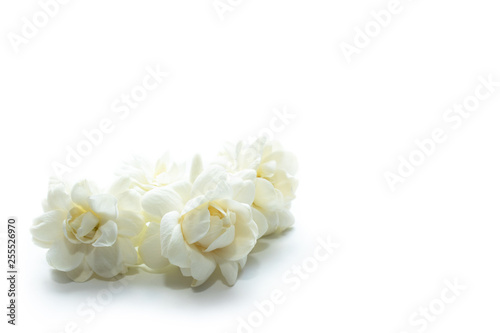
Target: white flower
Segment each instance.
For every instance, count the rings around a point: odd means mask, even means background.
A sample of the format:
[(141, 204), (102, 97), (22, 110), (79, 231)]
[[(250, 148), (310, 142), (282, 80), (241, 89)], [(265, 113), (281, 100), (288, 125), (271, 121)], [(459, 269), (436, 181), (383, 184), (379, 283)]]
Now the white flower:
[[(279, 144), (275, 142), (266, 142), (262, 137), (249, 145), (240, 142), (235, 145), (229, 145), (221, 155), (217, 163), (225, 166), (228, 171), (234, 173), (241, 173), (248, 169), (256, 171), (255, 186), (255, 198), (253, 202), (252, 207), (263, 215), (267, 222), (268, 228), (264, 235), (268, 235), (276, 232), (280, 232), (290, 227), (294, 222), (294, 218), (290, 211), (291, 202), (295, 197), (295, 193), (298, 183), (297, 179), (294, 176), (297, 170), (297, 162), (295, 156), (289, 152), (283, 150)], [(254, 217), (259, 214), (254, 212)]]
[(191, 181), (182, 181), (160, 188), (153, 189), (144, 195), (142, 202), (143, 208), (150, 220), (157, 221), (149, 224), (154, 227), (153, 236), (158, 228), (157, 220), (161, 220), (159, 228), (159, 240), (145, 240), (139, 249), (142, 257), (155, 258), (154, 261), (158, 261), (159, 254), (181, 269), (182, 275), (193, 277), (193, 286), (199, 286), (207, 280), (218, 266), (229, 285), (233, 285), (236, 280), (239, 268), (245, 265), (247, 256), (255, 245), (264, 225), (259, 226), (252, 216), (251, 204), (253, 200), (255, 189), (253, 181), (229, 176), (223, 167), (215, 165), (198, 174), (202, 168), (199, 159), (195, 159), (191, 174)]
[(168, 152), (158, 159), (155, 165), (142, 157), (136, 156), (130, 161), (126, 163), (124, 163), (117, 173), (121, 177), (129, 178), (131, 182), (129, 186), (142, 194), (154, 188), (168, 185), (182, 179), (184, 175), (184, 170), (183, 166), (171, 161)]
[(74, 185), (70, 193), (61, 182), (50, 184), (47, 200), (44, 204), (44, 214), (34, 220), (31, 232), (36, 243), (41, 246), (49, 248), (46, 256), (49, 264), (55, 269), (66, 272), (69, 278), (78, 282), (86, 281), (91, 277), (93, 272), (102, 277), (109, 278), (127, 271), (127, 267), (137, 263), (137, 255), (134, 244), (144, 227), (144, 221), (141, 214), (140, 195), (134, 190), (126, 190), (129, 184), (126, 179), (122, 179), (110, 189), (109, 193), (103, 193), (97, 189), (95, 185), (87, 181), (83, 181)]

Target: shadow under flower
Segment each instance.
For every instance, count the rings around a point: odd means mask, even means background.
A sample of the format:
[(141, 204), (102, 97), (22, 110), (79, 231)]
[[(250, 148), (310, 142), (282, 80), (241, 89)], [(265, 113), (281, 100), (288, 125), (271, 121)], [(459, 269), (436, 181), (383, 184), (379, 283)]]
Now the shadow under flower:
[[(94, 274), (87, 282), (81, 283), (74, 282), (63, 272), (55, 270), (51, 270), (50, 275), (52, 281), (60, 286), (55, 288), (62, 292), (89, 290), (97, 290), (103, 288), (103, 282), (115, 282), (123, 279), (130, 278), (134, 279), (138, 275), (138, 285), (144, 284), (144, 286), (153, 287), (157, 284), (156, 278), (145, 278), (147, 274), (159, 275), (163, 275), (161, 284), (173, 290), (180, 290), (191, 289), (193, 293), (198, 293), (203, 292), (211, 288), (219, 281), (226, 287), (230, 288), (221, 273), (218, 267), (206, 282), (197, 287), (191, 287), (192, 278), (183, 276), (179, 268), (173, 265), (170, 265), (156, 272), (152, 272), (147, 269), (142, 269), (141, 266), (129, 268), (128, 273), (118, 275), (112, 278), (103, 278)], [(278, 238), (286, 236), (294, 230), (289, 229), (281, 233), (263, 237), (259, 240), (248, 256), (246, 266), (240, 270), (236, 286), (239, 280), (249, 281), (255, 278), (259, 275), (260, 257), (265, 257), (265, 261), (272, 261), (274, 257), (281, 252), (280, 246), (273, 240)]]

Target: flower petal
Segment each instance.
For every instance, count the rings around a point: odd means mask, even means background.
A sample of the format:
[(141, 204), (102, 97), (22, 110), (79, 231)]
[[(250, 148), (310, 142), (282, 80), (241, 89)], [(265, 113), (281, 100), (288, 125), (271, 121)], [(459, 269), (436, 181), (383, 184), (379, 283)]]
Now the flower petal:
[(85, 250), (84, 245), (78, 244), (74, 244), (70, 242), (64, 237), (58, 239), (48, 251), (46, 255), (47, 260), (50, 265), (54, 268), (58, 270), (67, 272), (76, 269), (80, 265), (84, 258), (85, 254)]
[(245, 256), (245, 257), (237, 261), (241, 269), (246, 265), (247, 260), (247, 256)]
[(264, 234), (264, 237), (273, 233), (278, 229), (279, 223), (278, 213), (275, 211), (268, 211), (260, 209), (257, 209), (265, 216), (267, 223), (268, 228)]
[(271, 180), (275, 188), (279, 190), (282, 194), (284, 198), (287, 203), (291, 202), (295, 197), (295, 193), (298, 186), (298, 181), (296, 178), (288, 176), (283, 170), (277, 170), (275, 174)]
[(202, 172), (199, 175), (193, 183), (192, 190), (192, 197), (205, 194), (215, 189), (218, 183), (227, 179), (227, 174), (226, 170), (222, 167), (218, 165), (212, 165)]
[(190, 261), (191, 249), (184, 239), (182, 233), (180, 224), (177, 224), (174, 228), (165, 252), (162, 245), (162, 255), (166, 256), (172, 264), (181, 267), (190, 267)]
[(258, 232), (258, 228), (255, 222), (252, 218), (250, 206), (230, 200), (226, 202), (228, 210), (234, 212), (236, 216), (235, 229), (235, 236), (233, 242), (226, 247), (215, 250), (216, 254), (224, 259), (232, 261), (240, 260), (250, 252), (256, 244)]
[(274, 174), (276, 170), (277, 162), (274, 160), (268, 162), (260, 164), (258, 171), (260, 177), (266, 177), (264, 178), (272, 177)]
[[(175, 211), (165, 214), (161, 220), (160, 225), (160, 234), (162, 254), (165, 257), (167, 257), (167, 249), (172, 235), (175, 227), (179, 224), (180, 214)], [(150, 227), (153, 225), (150, 223)]]
[(137, 254), (135, 247), (130, 239), (122, 237), (118, 237), (117, 241), (117, 245), (119, 246), (122, 256), (123, 262), (124, 265), (129, 266), (137, 264), (138, 257)]
[(100, 237), (92, 244), (95, 247), (108, 247), (112, 246), (116, 242), (118, 234), (118, 230), (117, 225), (114, 221), (109, 220), (108, 222), (98, 228), (101, 233)]
[(121, 272), (123, 267), (122, 260), (122, 254), (118, 245), (115, 243), (114, 245), (106, 247), (94, 247), (86, 258), (87, 262), (94, 272), (98, 275), (105, 278), (110, 278), (115, 276)]
[(216, 267), (216, 263), (214, 259), (211, 254), (205, 255), (201, 253), (195, 249), (192, 249), (191, 254), (191, 273), (192, 277), (198, 281), (206, 281), (211, 275), (214, 271)]
[(119, 218), (117, 219), (118, 233), (120, 236), (133, 237), (138, 235), (143, 229), (145, 225), (142, 215), (135, 212), (129, 211), (119, 211)]
[(281, 169), (292, 175), (296, 174), (298, 168), (298, 164), (296, 156), (290, 152), (279, 150), (278, 151), (274, 151), (268, 155), (263, 158), (263, 163), (270, 161), (276, 161), (278, 169)]
[(151, 222), (149, 225), (143, 240), (141, 244), (138, 249), (140, 257), (147, 266), (153, 269), (160, 269), (164, 267), (169, 264), (169, 261), (161, 255), (160, 228), (160, 224)]
[(233, 191), (233, 195), (232, 199), (244, 203), (251, 205), (254, 200), (255, 196), (255, 186), (254, 181), (249, 181), (251, 180), (244, 181), (241, 179), (235, 179), (233, 178), (231, 182), (232, 189)]
[(273, 184), (266, 180), (262, 178), (257, 178), (255, 182), (255, 195), (254, 204), (265, 209), (276, 209), (279, 203), (277, 194)]
[(210, 245), (204, 252), (208, 252), (221, 248), (225, 247), (229, 245), (233, 242), (235, 235), (235, 228), (232, 224), (229, 228), (225, 229), (225, 231), (213, 242)]
[(86, 281), (92, 276), (93, 272), (89, 265), (87, 264), (85, 260), (83, 260), (81, 264), (75, 269), (67, 272), (67, 276), (71, 279), (76, 282), (84, 282)]
[(69, 195), (66, 191), (65, 186), (61, 183), (59, 183), (50, 187), (48, 192), (47, 201), (47, 205), (50, 210), (54, 210), (58, 209), (63, 210), (69, 210), (71, 207), (71, 200)]
[(160, 219), (167, 213), (173, 211), (180, 211), (183, 205), (182, 201), (179, 195), (169, 187), (164, 187), (160, 188), (156, 188), (146, 193), (142, 199), (142, 207), (147, 213)]
[(289, 228), (294, 224), (295, 220), (293, 215), (290, 211), (286, 209), (287, 210), (282, 210), (278, 211), (279, 226), (278, 227), (279, 231), (283, 231)]
[(84, 180), (74, 185), (72, 190), (71, 193), (71, 197), (72, 201), (80, 206), (86, 210), (90, 209), (88, 202), (88, 198), (92, 195), (92, 184), (86, 180)]
[(90, 212), (86, 212), (82, 217), (80, 226), (77, 230), (77, 235), (80, 239), (81, 238), (88, 234), (89, 232), (93, 230), (96, 225), (98, 224), (99, 220), (95, 215)]
[(62, 236), (64, 227), (63, 223), (65, 219), (67, 214), (63, 211), (59, 210), (53, 210), (43, 214), (35, 219), (32, 226), (30, 230), (34, 238), (40, 241), (45, 242), (52, 242)]
[(117, 196), (122, 193), (126, 191), (130, 188), (132, 182), (131, 181), (130, 177), (126, 177), (122, 176), (123, 177), (120, 177), (116, 180), (113, 183), (110, 187), (108, 192), (113, 195)]
[(96, 194), (98, 195), (93, 195), (88, 198), (89, 205), (92, 211), (105, 220), (115, 220), (118, 214), (117, 199), (113, 195), (109, 194)]
[(236, 262), (224, 260), (225, 261), (219, 262), (219, 264), (220, 270), (226, 281), (231, 287), (235, 284), (238, 274), (238, 265)]
[(188, 244), (192, 244), (196, 242), (202, 238), (206, 235), (210, 227), (210, 214), (207, 206), (203, 205), (187, 213), (183, 217), (182, 224), (182, 231), (185, 238)]
[(122, 210), (133, 211), (137, 212), (141, 211), (142, 207), (141, 206), (141, 195), (135, 190), (127, 190), (117, 195), (116, 197), (118, 201), (118, 208)]
[(192, 161), (190, 173), (190, 182), (193, 183), (194, 183), (196, 179), (201, 173), (203, 169), (203, 165), (202, 161), (201, 156), (197, 154), (197, 155), (194, 156)]
[(258, 228), (258, 234), (257, 238), (261, 238), (266, 232), (268, 229), (268, 225), (267, 220), (263, 214), (258, 210), (256, 208), (252, 207), (252, 216)]

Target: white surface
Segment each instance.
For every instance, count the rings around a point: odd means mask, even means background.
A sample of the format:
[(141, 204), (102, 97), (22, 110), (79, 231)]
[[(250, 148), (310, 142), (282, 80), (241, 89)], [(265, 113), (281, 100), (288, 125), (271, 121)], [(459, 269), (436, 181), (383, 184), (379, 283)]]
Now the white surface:
[[(425, 330), (429, 332), (491, 332), (499, 330), (499, 199), (500, 89), (455, 131), (442, 121), (444, 111), (474, 92), (479, 76), (491, 74), (500, 81), (499, 8), (495, 1), (402, 1), (403, 10), (348, 64), (339, 47), (341, 41), (352, 42), (356, 26), (362, 27), (371, 20), (369, 11), (387, 8), (388, 1), (271, 1), (244, 0), (221, 22), (210, 1), (71, 1), (16, 54), (6, 36), (21, 29), (23, 18), (40, 10), (36, 1), (4, 1), (0, 6), (0, 25), (3, 37), (0, 46), (0, 108), (2, 112), (1, 219), (13, 214), (19, 218), (19, 326), (8, 331), (62, 332), (71, 320), (84, 332), (134, 331), (205, 332), (236, 332), (238, 316), (245, 318), (255, 310), (254, 302), (267, 299), (274, 288), (286, 291), (286, 298), (255, 332), (418, 332), (408, 321), (414, 312), (440, 297), (446, 280), (456, 278), (468, 288)], [(74, 146), (83, 138), (82, 131), (95, 128), (104, 117), (112, 118), (116, 126), (69, 177), (89, 177), (105, 182), (119, 162), (135, 152), (153, 156), (169, 149), (177, 160), (198, 152), (209, 158), (223, 142), (244, 139), (270, 125), (274, 108), (285, 105), (298, 116), (276, 137), (300, 158), (300, 185), (294, 205), (296, 228), (281, 237), (263, 241), (232, 289), (215, 279), (199, 290), (188, 288), (189, 281), (176, 277), (141, 273), (90, 321), (76, 310), (109, 285), (107, 281), (95, 280), (82, 284), (69, 283), (45, 263), (45, 250), (32, 245), (29, 229), (32, 219), (40, 213), (52, 162), (64, 159), (66, 145)], [(393, 193), (382, 175), (397, 168), (398, 155), (406, 156), (415, 149), (414, 140), (428, 138), (434, 127), (445, 127), (450, 138)], [(110, 110), (112, 102), (144, 79), (145, 67), (159, 64), (171, 76), (123, 121)], [(313, 253), (317, 236), (327, 235), (341, 242), (341, 247), (294, 291), (282, 279), (283, 273)], [(4, 278), (1, 284), (2, 304), (6, 303)], [(5, 240), (2, 240), (2, 265), (5, 269)], [(1, 326), (7, 327), (4, 313)]]

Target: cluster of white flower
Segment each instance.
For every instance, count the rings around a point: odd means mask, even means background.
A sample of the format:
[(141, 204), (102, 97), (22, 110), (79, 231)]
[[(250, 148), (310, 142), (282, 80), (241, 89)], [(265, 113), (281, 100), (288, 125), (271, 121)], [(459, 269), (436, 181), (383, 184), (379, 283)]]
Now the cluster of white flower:
[(94, 274), (106, 278), (126, 273), (129, 267), (143, 264), (154, 270), (160, 271), (169, 264), (178, 266), (184, 276), (193, 277), (192, 286), (199, 286), (209, 278), (218, 266), (227, 283), (231, 285), (235, 284), (239, 269), (245, 265), (248, 255), (260, 237), (283, 231), (291, 226), (295, 221), (290, 209), (297, 185), (296, 173), (297, 165), (294, 155), (284, 150), (276, 143), (259, 139), (250, 144), (229, 145), (213, 163), (204, 168), (200, 156), (194, 156), (189, 175), (184, 176), (184, 168), (170, 161), (166, 154), (154, 166), (142, 159), (136, 159), (122, 167), (118, 172), (119, 178), (106, 192), (87, 180), (82, 181), (69, 188), (61, 182), (53, 181), (50, 185), (47, 199), (44, 203), (44, 214), (34, 220), (31, 231), (36, 244), (48, 248), (47, 261), (55, 269), (66, 272), (70, 279), (80, 282), (86, 281)]

